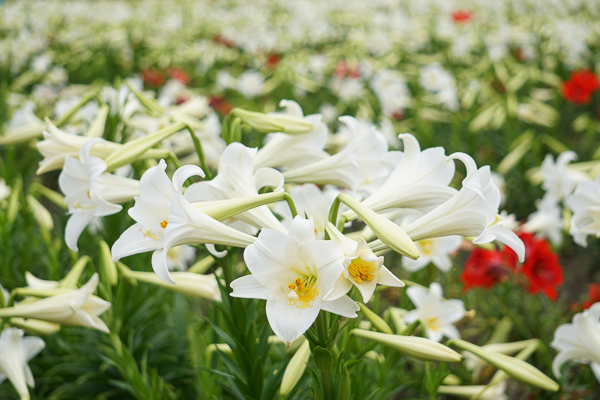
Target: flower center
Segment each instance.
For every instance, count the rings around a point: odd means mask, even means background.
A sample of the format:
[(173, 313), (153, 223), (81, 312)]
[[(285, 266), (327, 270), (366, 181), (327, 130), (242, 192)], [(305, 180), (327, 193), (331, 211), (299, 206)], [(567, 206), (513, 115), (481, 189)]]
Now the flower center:
[(298, 308), (305, 308), (310, 306), (310, 302), (315, 300), (315, 297), (318, 295), (319, 291), (316, 285), (317, 279), (315, 276), (310, 276), (303, 280), (299, 277), (296, 278), (293, 283), (289, 284), (288, 287), (290, 290), (288, 297), (290, 300), (289, 305), (295, 303)]
[(168, 223), (168, 221), (167, 220), (163, 220), (160, 224), (160, 225), (164, 230), (167, 227)]
[(348, 271), (350, 275), (354, 277), (354, 278), (359, 284), (364, 280), (372, 281), (374, 277), (370, 274), (371, 266), (359, 257), (351, 261), (348, 267)]
[(73, 202), (73, 206), (74, 208), (85, 209), (94, 209), (95, 207), (95, 205), (89, 206), (83, 206), (78, 202), (80, 201), (75, 201)]
[(437, 330), (440, 328), (437, 326), (437, 322), (438, 318), (436, 317), (431, 317), (426, 320), (426, 325), (429, 329), (433, 330)]
[(498, 214), (496, 214), (493, 222), (488, 225), (487, 228), (489, 228), (500, 222), (502, 220), (502, 216)]
[(419, 241), (420, 246), (424, 255), (430, 258), (433, 252), (433, 244), (434, 244), (433, 240), (426, 239), (424, 240)]

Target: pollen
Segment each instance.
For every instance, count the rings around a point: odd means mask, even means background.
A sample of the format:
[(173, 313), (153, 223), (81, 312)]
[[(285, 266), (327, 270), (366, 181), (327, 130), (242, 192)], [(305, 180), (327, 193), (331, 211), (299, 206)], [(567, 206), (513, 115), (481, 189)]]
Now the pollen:
[(426, 320), (426, 325), (429, 329), (434, 330), (440, 329), (439, 328), (437, 325), (438, 318), (436, 317), (431, 317)]
[(433, 244), (434, 244), (433, 240), (431, 240), (425, 239), (427, 240), (423, 240), (419, 241), (420, 246), (422, 251), (425, 256), (431, 257), (431, 256), (433, 252)]
[(318, 288), (316, 284), (317, 278), (313, 276), (311, 276), (304, 279), (304, 280), (299, 277), (296, 278), (293, 283), (289, 284), (288, 287), (290, 291), (287, 296), (290, 300), (289, 305), (295, 304), (297, 308), (304, 308), (309, 307), (311, 302), (314, 301), (319, 292)]
[(164, 230), (167, 227), (168, 223), (168, 221), (167, 220), (163, 220), (160, 224), (160, 225)]
[(360, 284), (363, 280), (372, 281), (374, 276), (370, 274), (371, 270), (370, 265), (364, 261), (360, 257), (351, 261), (350, 265), (348, 267), (348, 271), (351, 276)]
[(91, 198), (90, 193), (90, 191), (87, 191), (87, 197), (90, 198)]

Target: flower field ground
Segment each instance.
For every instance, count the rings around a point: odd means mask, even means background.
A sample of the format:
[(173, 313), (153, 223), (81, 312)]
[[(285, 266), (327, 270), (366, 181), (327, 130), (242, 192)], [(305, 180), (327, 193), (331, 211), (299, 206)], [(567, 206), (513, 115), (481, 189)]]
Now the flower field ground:
[(381, 400), (385, 399), (592, 400), (600, 398), (600, 5), (594, 0), (515, 1), (417, 0), (334, 1), (230, 0), (122, 1), (0, 0), (0, 399), (254, 399)]

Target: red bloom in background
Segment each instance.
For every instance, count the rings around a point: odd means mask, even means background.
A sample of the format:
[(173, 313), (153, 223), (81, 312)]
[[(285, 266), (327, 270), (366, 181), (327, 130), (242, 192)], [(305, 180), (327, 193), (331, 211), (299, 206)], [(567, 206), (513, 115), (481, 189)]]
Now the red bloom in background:
[(464, 23), (470, 21), (473, 17), (473, 15), (471, 11), (467, 10), (456, 10), (458, 11), (454, 11), (451, 13), (451, 17), (454, 22), (460, 23)]
[(154, 69), (144, 69), (141, 71), (144, 84), (148, 86), (155, 87), (161, 87), (164, 83), (164, 76), (162, 72), (158, 70)]
[(266, 64), (269, 69), (274, 69), (279, 62), (281, 58), (281, 55), (277, 53), (272, 53), (268, 56), (267, 61), (267, 63)]
[(495, 250), (487, 250), (476, 247), (472, 250), (468, 259), (465, 264), (463, 271), (460, 276), (460, 280), (465, 284), (463, 290), (465, 291), (472, 287), (484, 287), (488, 289), (497, 283), (501, 283), (509, 279), (512, 267), (509, 263), (506, 252)]
[(342, 60), (340, 60), (337, 65), (334, 72), (334, 75), (339, 78), (343, 78), (347, 75), (348, 69), (346, 62)]
[(181, 69), (177, 67), (173, 67), (169, 69), (169, 75), (174, 79), (182, 83), (187, 86), (191, 81), (191, 76)]
[(580, 71), (573, 71), (568, 81), (563, 83), (562, 90), (563, 97), (568, 101), (578, 105), (584, 105), (590, 103), (592, 94), (600, 89), (600, 82), (597, 76), (589, 70), (582, 70)]
[(592, 283), (589, 290), (588, 295), (588, 300), (584, 301), (583, 304), (583, 308), (586, 309), (590, 308), (594, 303), (600, 302), (600, 284), (596, 283)]
[(225, 98), (214, 97), (212, 96), (210, 97), (209, 98), (209, 106), (214, 109), (218, 112), (224, 115), (225, 115), (229, 114), (233, 107), (231, 105)]
[[(526, 252), (525, 257), (525, 261), (520, 268), (520, 273), (526, 276), (528, 281), (528, 291), (533, 294), (540, 292), (544, 293), (547, 297), (554, 301), (557, 297), (556, 287), (563, 283), (563, 271), (558, 259), (558, 255), (552, 251), (551, 247), (545, 239), (536, 237), (532, 233), (521, 232), (517, 235), (524, 241)], [(507, 251), (515, 253), (506, 246)]]

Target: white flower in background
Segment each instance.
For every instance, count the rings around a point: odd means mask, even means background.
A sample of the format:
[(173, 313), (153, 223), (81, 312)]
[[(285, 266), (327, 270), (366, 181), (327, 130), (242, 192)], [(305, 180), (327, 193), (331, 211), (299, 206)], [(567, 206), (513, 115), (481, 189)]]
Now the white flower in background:
[(166, 82), (164, 86), (160, 88), (158, 95), (157, 100), (163, 107), (168, 107), (177, 103), (182, 97), (187, 95), (187, 86), (180, 81), (176, 79), (171, 79)]
[[(230, 144), (224, 151), (219, 164), (219, 173), (212, 181), (193, 183), (186, 191), (185, 196), (188, 201), (193, 202), (224, 200), (258, 195), (258, 190), (266, 186), (272, 186), (277, 191), (282, 190), (284, 179), (280, 172), (272, 168), (260, 168), (255, 171), (253, 165), (253, 160), (257, 152), (257, 148), (248, 148), (242, 144), (236, 142)], [(287, 231), (266, 205), (238, 214), (235, 218), (258, 228), (268, 228), (283, 232)]]
[[(340, 191), (331, 186), (326, 186), (323, 191), (315, 184), (308, 183), (306, 184), (293, 186), (289, 191), (295, 204), (298, 215), (305, 216), (312, 219), (314, 224), (316, 239), (323, 239), (325, 230), (325, 225), (328, 221), (330, 207)], [(280, 202), (276, 204), (274, 211), (283, 217), (282, 223), (288, 230), (292, 224), (293, 218), (290, 209), (286, 202)]]
[[(90, 125), (100, 109), (96, 101), (89, 101), (75, 112), (74, 116), (71, 117), (69, 121), (69, 126), (72, 126), (75, 122), (83, 121)], [(62, 99), (56, 102), (54, 109), (55, 118), (60, 118), (78, 104), (81, 100), (79, 96), (73, 96), (67, 99)], [(78, 133), (82, 133), (84, 127), (80, 127)]]
[(319, 111), (322, 116), (323, 121), (326, 123), (334, 123), (339, 116), (339, 112), (336, 107), (329, 103), (324, 103), (320, 106)]
[(376, 256), (362, 237), (358, 242), (343, 235), (336, 227), (329, 223), (327, 226), (327, 232), (331, 235), (331, 240), (338, 245), (342, 253), (342, 263), (344, 270), (333, 287), (324, 297), (325, 300), (335, 300), (346, 294), (354, 285), (361, 293), (364, 303), (368, 302), (373, 294), (377, 284), (396, 287), (403, 287), (404, 283), (391, 273), (383, 264), (384, 260), (384, 256)]
[(451, 157), (462, 161), (467, 168), (467, 176), (463, 181), (461, 190), (445, 202), (412, 222), (405, 227), (405, 232), (414, 240), (430, 239), (436, 237), (452, 235), (459, 235), (467, 237), (476, 237), (472, 242), (476, 244), (483, 244), (496, 240), (512, 248), (517, 254), (521, 263), (525, 256), (524, 244), (515, 233), (500, 224), (499, 206), (501, 197), (499, 189), (493, 182), (489, 166), (485, 166), (478, 169), (473, 159), (464, 153), (454, 153)]
[(9, 197), (11, 192), (11, 188), (8, 186), (3, 178), (0, 178), (0, 202), (5, 199)]
[(568, 164), (577, 158), (577, 154), (572, 151), (565, 151), (558, 156), (555, 162), (550, 154), (547, 154), (541, 166), (541, 171), (543, 178), (542, 188), (546, 191), (551, 193), (558, 201), (562, 200), (572, 193), (578, 182), (586, 178), (586, 174), (568, 168)]
[(93, 294), (97, 287), (99, 281), (98, 274), (95, 273), (85, 285), (78, 289), (62, 294), (56, 295), (32, 302), (24, 304), (20, 303), (14, 307), (0, 309), (0, 318), (16, 317), (37, 319), (67, 325), (82, 326), (97, 329), (103, 332), (109, 333), (108, 327), (98, 316), (110, 308), (110, 303), (95, 296)]
[(420, 85), (426, 90), (436, 95), (437, 102), (443, 105), (450, 111), (456, 111), (458, 108), (458, 99), (457, 95), (456, 82), (453, 76), (438, 63), (433, 63), (421, 68), (420, 72), (419, 81)]
[(4, 135), (0, 135), (0, 144), (4, 145), (5, 144), (21, 142), (40, 136), (44, 128), (44, 122), (37, 117), (34, 113), (35, 107), (34, 103), (29, 101), (25, 103), (13, 113), (12, 117), (7, 123)]
[(228, 71), (223, 70), (219, 70), (216, 76), (216, 84), (222, 89), (228, 89), (235, 88), (237, 83), (236, 79), (227, 72)]
[(0, 383), (7, 379), (11, 382), (15, 389), (22, 399), (29, 399), (29, 392), (27, 386), (34, 388), (34, 379), (28, 363), (35, 356), (44, 349), (45, 343), (41, 338), (32, 336), (23, 337), (25, 331), (15, 328), (4, 328), (0, 335)]
[(537, 211), (533, 213), (529, 216), (527, 222), (521, 227), (526, 231), (531, 232), (549, 239), (554, 245), (559, 245), (562, 241), (562, 232), (563, 226), (562, 211), (556, 198), (548, 191), (541, 200), (537, 200), (536, 203)]
[[(131, 92), (127, 84), (122, 84), (118, 89), (108, 86), (103, 87), (100, 93), (103, 103), (108, 104), (110, 108), (110, 114), (114, 116), (119, 116), (122, 120), (126, 120), (132, 116), (136, 111), (140, 111), (146, 109), (140, 103), (133, 92)], [(136, 90), (143, 91), (143, 80), (138, 76), (133, 78), (129, 78), (124, 81)]]
[(362, 82), (359, 78), (355, 78), (351, 77), (343, 78), (333, 77), (330, 82), (329, 85), (331, 92), (338, 96), (342, 101), (347, 102), (351, 102), (356, 100), (362, 97), (364, 93), (364, 87)]
[(499, 188), (501, 196), (500, 207), (502, 207), (505, 205), (508, 193), (506, 185), (506, 182), (503, 176), (500, 174), (492, 171), (491, 173), (492, 179), (498, 188)]
[(457, 251), (461, 246), (463, 239), (461, 236), (446, 236), (437, 238), (418, 240), (415, 244), (419, 250), (420, 256), (418, 259), (414, 260), (404, 256), (402, 258), (402, 265), (405, 270), (411, 272), (417, 271), (432, 263), (443, 272), (448, 272), (452, 266), (452, 262), (450, 255)]
[(233, 290), (231, 296), (267, 300), (266, 311), (268, 320), (275, 334), (288, 346), (311, 326), (321, 310), (352, 318), (357, 316), (358, 305), (345, 295), (334, 301), (323, 301), (323, 296), (329, 291), (343, 271), (339, 247), (331, 241), (315, 241), (314, 228), (312, 220), (305, 220), (297, 217), (292, 224), (288, 235), (268, 229), (262, 230), (255, 243), (244, 250), (244, 259), (251, 274), (237, 279), (230, 284)]
[(63, 67), (55, 67), (50, 70), (46, 76), (46, 81), (52, 85), (60, 86), (66, 84), (68, 81), (68, 74)]
[(181, 245), (183, 246), (174, 247), (170, 249), (167, 253), (166, 260), (167, 267), (169, 271), (179, 270), (180, 271), (186, 271), (190, 263), (193, 262), (196, 256), (196, 252), (194, 247), (187, 245)]
[(58, 95), (58, 90), (54, 86), (47, 84), (39, 84), (34, 86), (31, 95), (35, 100), (38, 105), (45, 106), (49, 106), (57, 99)]
[(264, 78), (262, 74), (257, 71), (253, 70), (246, 70), (238, 77), (236, 85), (236, 89), (247, 98), (253, 98), (261, 94), (264, 87)]
[(464, 317), (465, 313), (464, 303), (460, 300), (453, 299), (447, 300), (443, 298), (443, 293), (441, 285), (435, 282), (430, 285), (429, 290), (418, 286), (412, 286), (406, 289), (407, 294), (417, 309), (409, 311), (402, 317), (406, 324), (410, 324), (418, 320), (423, 324), (428, 338), (437, 342), (440, 342), (444, 336), (451, 338), (460, 338), (460, 331), (453, 325)]
[[(201, 143), (206, 163), (209, 167), (216, 167), (221, 156), (226, 146), (226, 142), (221, 136), (221, 125), (218, 117), (213, 111), (208, 111), (206, 118), (201, 121), (202, 127), (194, 130)], [(163, 146), (170, 149), (179, 156), (181, 164), (199, 164), (199, 157), (195, 150), (193, 141), (189, 132), (186, 130), (177, 133), (162, 142)]]
[(296, 102), (288, 100), (282, 100), (279, 105), (286, 108), (284, 113), (270, 113), (266, 115), (281, 114), (288, 115), (300, 118), (313, 125), (313, 129), (306, 133), (293, 135), (282, 133), (276, 133), (268, 134), (265, 139), (265, 145), (259, 149), (253, 160), (255, 170), (262, 167), (282, 167), (291, 168), (298, 167), (327, 158), (329, 155), (324, 151), (329, 133), (327, 126), (321, 120), (321, 116), (317, 114), (313, 115), (309, 115), (305, 117), (300, 107)]
[(121, 203), (129, 201), (139, 192), (139, 182), (135, 180), (105, 173), (107, 166), (103, 159), (90, 155), (91, 147), (104, 140), (95, 138), (88, 141), (82, 146), (78, 160), (69, 156), (65, 158), (64, 166), (59, 178), (59, 185), (65, 196), (65, 202), (69, 209), (70, 216), (65, 229), (65, 240), (69, 248), (74, 251), (78, 251), (77, 242), (79, 237), (87, 225), (96, 217), (111, 215), (120, 211), (123, 207), (115, 203)]
[(180, 191), (186, 179), (196, 175), (204, 177), (204, 172), (197, 166), (185, 166), (178, 169), (173, 176), (172, 183), (166, 173), (166, 162), (162, 159), (157, 166), (149, 168), (140, 179), (139, 190), (139, 196), (135, 198), (135, 205), (127, 212), (137, 222), (125, 231), (114, 244), (111, 251), (115, 262), (124, 257), (150, 251), (154, 251), (152, 259), (152, 265), (155, 272), (160, 278), (169, 283), (174, 283), (168, 271), (173, 269), (168, 265), (177, 266), (185, 265), (186, 255), (187, 250), (183, 250), (184, 259), (180, 259), (177, 248), (170, 249), (164, 261), (163, 252), (163, 244), (161, 240), (167, 226), (171, 210), (171, 201), (173, 196)]
[(30, 66), (33, 71), (39, 74), (42, 74), (46, 72), (52, 64), (52, 58), (48, 55), (41, 55), (36, 57), (31, 61), (31, 62)]
[[(435, 207), (453, 196), (458, 191), (448, 186), (454, 175), (455, 167), (453, 163), (448, 161), (441, 147), (431, 148), (421, 151), (419, 144), (415, 137), (410, 134), (399, 135), (404, 144), (404, 152), (390, 152), (385, 155), (386, 160), (395, 166), (385, 182), (372, 194), (361, 203), (376, 212), (394, 208), (410, 208), (425, 209)], [(345, 213), (349, 218), (354, 218), (354, 214), (351, 210)]]
[(411, 99), (410, 92), (406, 83), (401, 73), (393, 70), (386, 69), (384, 70), (378, 70), (374, 75), (371, 81), (371, 85), (377, 97), (382, 109), (383, 114), (389, 117), (403, 114), (406, 108), (410, 105)]
[(600, 303), (596, 303), (582, 313), (575, 314), (571, 323), (561, 325), (555, 332), (554, 339), (550, 346), (559, 351), (553, 362), (553, 372), (556, 377), (561, 378), (560, 367), (567, 361), (572, 361), (590, 364), (595, 375), (598, 381), (600, 381), (600, 346), (597, 344), (600, 343)]
[(570, 223), (570, 233), (573, 237), (575, 242), (581, 246), (587, 247), (587, 235), (593, 235), (600, 238), (600, 174), (598, 174), (595, 180), (583, 180), (579, 182), (574, 192), (566, 198), (565, 204), (573, 213)]

